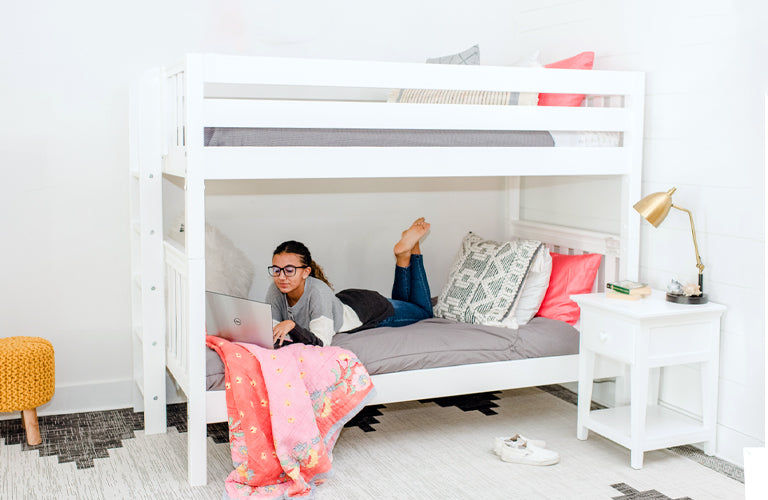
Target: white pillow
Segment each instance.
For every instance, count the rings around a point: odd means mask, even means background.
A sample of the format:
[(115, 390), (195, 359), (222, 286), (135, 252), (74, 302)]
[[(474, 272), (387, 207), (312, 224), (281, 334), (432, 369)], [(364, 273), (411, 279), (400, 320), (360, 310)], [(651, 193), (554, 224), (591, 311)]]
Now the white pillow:
[(535, 51), (527, 54), (517, 60), (511, 64), (511, 66), (518, 67), (542, 67), (543, 65), (540, 61), (540, 50)]
[[(206, 290), (217, 292), (232, 296), (246, 298), (249, 294), (255, 272), (254, 266), (246, 254), (235, 245), (226, 235), (213, 225), (205, 223), (206, 285)], [(184, 229), (184, 219), (181, 215), (175, 222), (174, 226), (168, 232), (169, 237), (183, 245), (185, 244)]]
[[(520, 67), (535, 68), (543, 66), (539, 59), (540, 52), (538, 50), (518, 59), (511, 65), (515, 67)], [(538, 100), (539, 96), (538, 92), (520, 92), (517, 99), (517, 105), (530, 105), (534, 106), (538, 105)]]
[(518, 298), (515, 313), (516, 320), (519, 325), (525, 325), (535, 316), (542, 302), (548, 288), (552, 267), (552, 258), (547, 248), (542, 245), (536, 255), (527, 274), (520, 297)]

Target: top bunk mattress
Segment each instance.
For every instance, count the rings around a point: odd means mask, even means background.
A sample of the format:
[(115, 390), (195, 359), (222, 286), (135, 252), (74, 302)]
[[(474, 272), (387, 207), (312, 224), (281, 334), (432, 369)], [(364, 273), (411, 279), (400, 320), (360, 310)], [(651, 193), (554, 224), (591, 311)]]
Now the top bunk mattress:
[(517, 130), (461, 130), (405, 129), (273, 128), (214, 127), (206, 127), (204, 131), (204, 146), (209, 147), (618, 147), (622, 146), (622, 134), (617, 132), (539, 131)]
[[(516, 330), (505, 328), (461, 323), (444, 319), (433, 318), (403, 327), (381, 327), (350, 334), (341, 333), (334, 335), (332, 345), (344, 348), (356, 354), (371, 375), (441, 367), (532, 358), (579, 354), (579, 332), (573, 326), (561, 321), (537, 317)], [(215, 351), (206, 347), (206, 390), (224, 390), (224, 365)]]
[(300, 128), (249, 128), (227, 127), (206, 127), (204, 132), (205, 146), (212, 147), (551, 147), (555, 145), (552, 135), (545, 131), (470, 130), (378, 129)]

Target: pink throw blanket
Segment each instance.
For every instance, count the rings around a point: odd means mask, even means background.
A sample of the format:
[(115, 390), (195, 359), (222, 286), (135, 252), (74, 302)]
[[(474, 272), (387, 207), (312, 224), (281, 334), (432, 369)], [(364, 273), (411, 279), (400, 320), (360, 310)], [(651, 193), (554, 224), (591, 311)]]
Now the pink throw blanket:
[(235, 469), (226, 479), (226, 491), (230, 498), (305, 498), (312, 495), (315, 486), (326, 478), (332, 467), (332, 449), (344, 424), (356, 414), (372, 396), (373, 385), (365, 368), (352, 352), (333, 346), (323, 347), (294, 344), (275, 350), (267, 350), (254, 345), (230, 342), (217, 337), (208, 336), (205, 343), (219, 353), (226, 367), (225, 377), (231, 453)]

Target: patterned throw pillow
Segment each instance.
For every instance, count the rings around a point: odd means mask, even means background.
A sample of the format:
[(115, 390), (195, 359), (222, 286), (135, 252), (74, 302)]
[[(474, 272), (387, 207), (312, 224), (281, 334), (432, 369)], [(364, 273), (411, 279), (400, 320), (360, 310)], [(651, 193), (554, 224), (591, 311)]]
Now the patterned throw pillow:
[(515, 306), (530, 265), (542, 242), (531, 240), (521, 240), (502, 242), (485, 240), (476, 235), (470, 233), (463, 239), (460, 251), (451, 271), (448, 282), (442, 291), (434, 309), (434, 316), (468, 323), (517, 328), (514, 312)]
[[(436, 89), (393, 89), (388, 98), (388, 102), (401, 103), (457, 104), (476, 104), (477, 96), (466, 96), (467, 92), (454, 90)], [(476, 65), (480, 65), (480, 56), (479, 45), (475, 45), (459, 53), (433, 58), (427, 58), (426, 63), (433, 64)], [(502, 92), (495, 92), (490, 102), (477, 102), (477, 104), (506, 104), (509, 100), (509, 96), (504, 96)], [(487, 97), (479, 96), (480, 101), (487, 101)], [(471, 94), (478, 94), (477, 91)]]
[(433, 58), (428, 58), (425, 62), (433, 64), (451, 64), (474, 65), (480, 64), (480, 56), (479, 45), (475, 45), (459, 53)]

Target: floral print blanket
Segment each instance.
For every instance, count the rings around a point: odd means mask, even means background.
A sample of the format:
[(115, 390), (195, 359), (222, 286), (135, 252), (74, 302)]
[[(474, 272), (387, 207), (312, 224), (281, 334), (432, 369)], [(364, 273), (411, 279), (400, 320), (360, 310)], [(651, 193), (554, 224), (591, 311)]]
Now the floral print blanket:
[(230, 342), (221, 338), (208, 336), (206, 344), (219, 353), (226, 367), (225, 379), (231, 454), (235, 470), (226, 479), (226, 495), (230, 498), (310, 498), (314, 496), (314, 487), (327, 478), (332, 466), (332, 449), (344, 424), (360, 410), (373, 395), (373, 385), (365, 367), (350, 351), (334, 346), (324, 347), (294, 344), (275, 350), (264, 349), (250, 344)]

